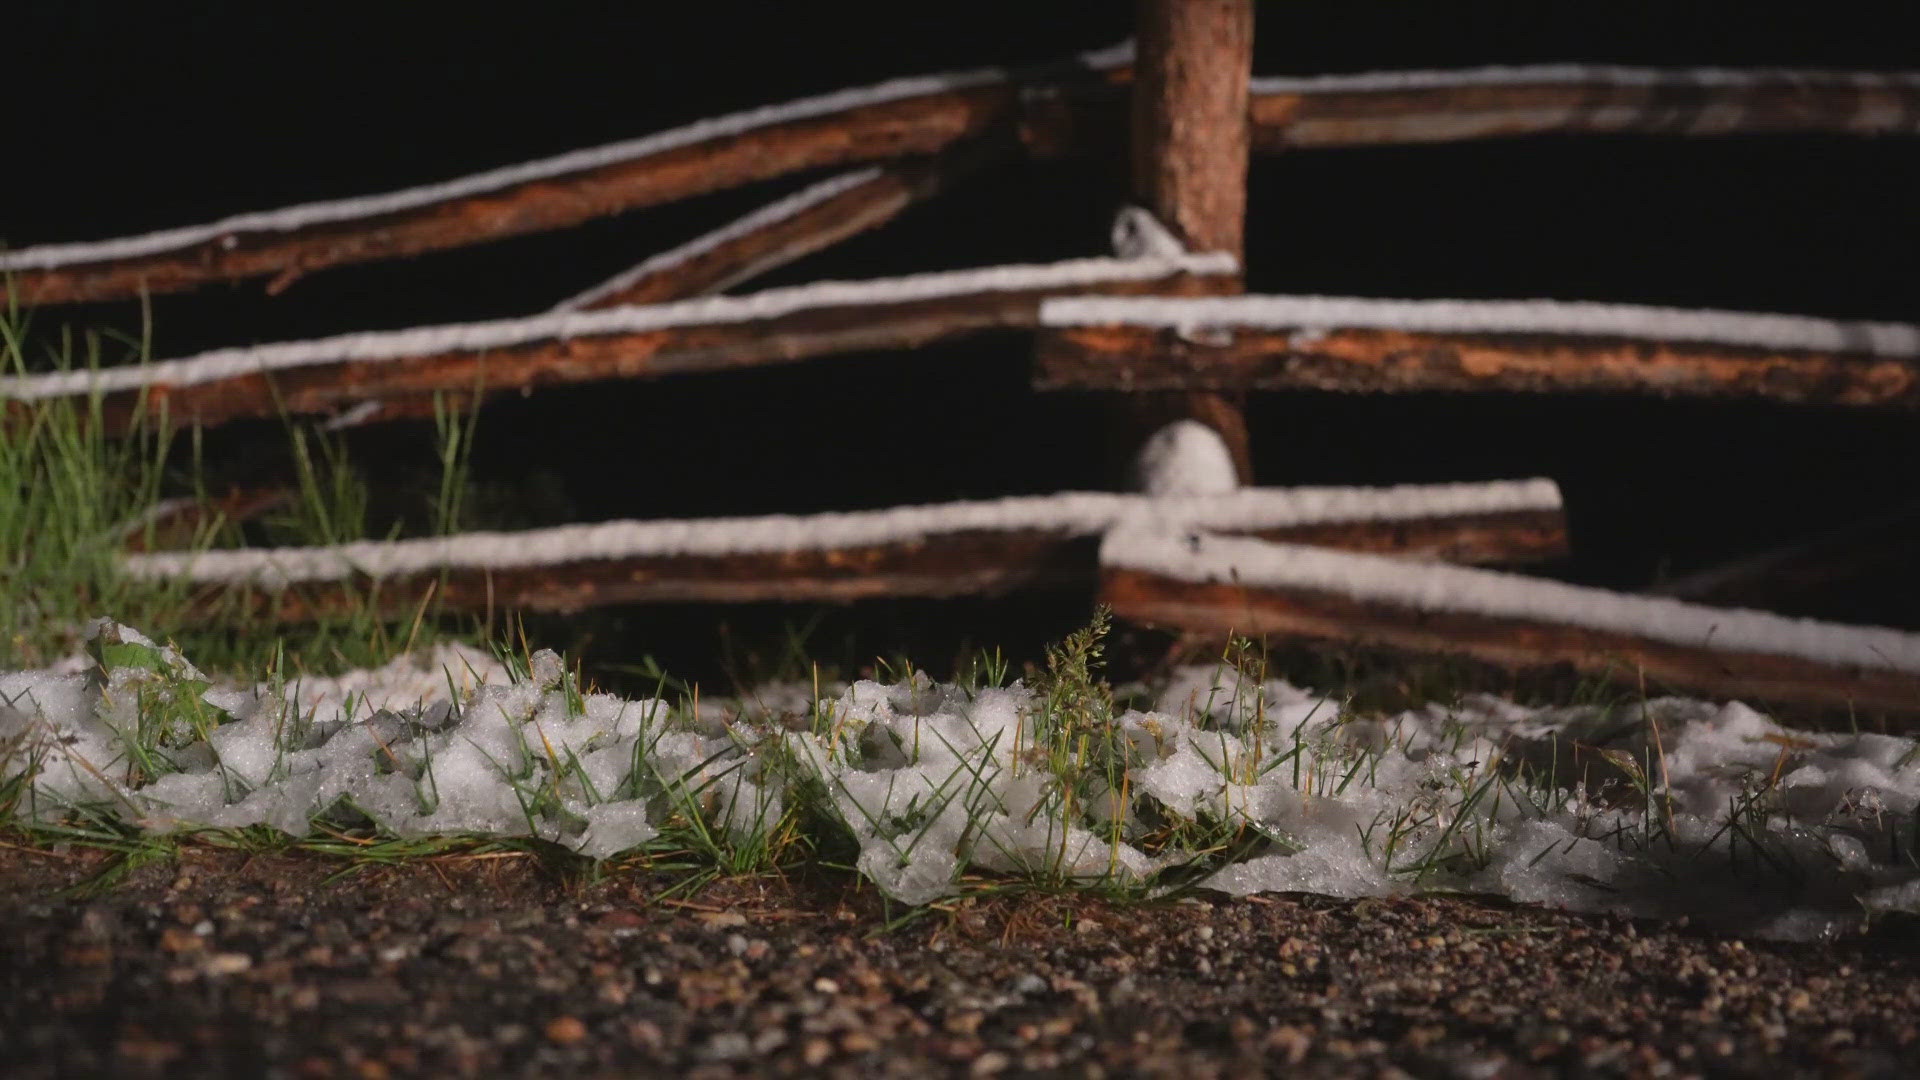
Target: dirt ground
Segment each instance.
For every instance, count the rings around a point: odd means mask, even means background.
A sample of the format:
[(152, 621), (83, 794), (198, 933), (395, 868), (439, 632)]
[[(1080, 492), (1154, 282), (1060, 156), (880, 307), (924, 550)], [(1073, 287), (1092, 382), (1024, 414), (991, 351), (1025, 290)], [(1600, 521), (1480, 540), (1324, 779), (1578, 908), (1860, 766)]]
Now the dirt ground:
[(1759, 1075), (1905, 1076), (1920, 1073), (1920, 941), (1899, 930), (1836, 946), (1782, 945), (1458, 899), (1350, 902), (1298, 897), (1124, 905), (1047, 895), (966, 902), (887, 930), (884, 907), (869, 888), (766, 880), (722, 883), (693, 896), (664, 898), (654, 882), (629, 874), (590, 884), (557, 880), (526, 857), (445, 859), (363, 870), (329, 883), (342, 862), (191, 849), (178, 861), (149, 863), (104, 897), (60, 899), (55, 892), (100, 868), (99, 854), (0, 849), (0, 1073), (10, 1077), (101, 1075), (372, 1077), (411, 1075), (798, 1075), (1334, 1076)]

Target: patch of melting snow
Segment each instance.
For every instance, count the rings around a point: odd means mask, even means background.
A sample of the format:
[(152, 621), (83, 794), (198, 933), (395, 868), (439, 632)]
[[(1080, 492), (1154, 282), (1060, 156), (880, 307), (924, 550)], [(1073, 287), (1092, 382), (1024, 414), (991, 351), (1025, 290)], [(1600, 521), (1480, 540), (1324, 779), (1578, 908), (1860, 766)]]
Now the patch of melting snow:
[[(824, 688), (816, 711), (811, 689), (785, 685), (737, 702), (705, 702), (695, 715), (663, 700), (580, 692), (553, 653), (538, 653), (521, 673), (459, 646), (328, 680), (217, 687), (175, 651), (103, 619), (86, 663), (0, 675), (0, 785), (31, 771), (17, 814), (50, 822), (82, 806), (108, 810), (156, 831), (263, 824), (300, 836), (326, 816), (366, 818), (401, 836), (479, 832), (543, 837), (599, 859), (657, 840), (676, 812), (696, 814), (715, 831), (744, 836), (767, 827), (810, 790), (861, 846), (858, 868), (895, 899), (919, 904), (956, 892), (958, 875), (977, 870), (1154, 883), (1189, 876), (1228, 894), (1297, 890), (1351, 898), (1457, 889), (1578, 910), (1693, 919), (1745, 933), (1813, 940), (1855, 929), (1867, 912), (1920, 909), (1920, 871), (1912, 861), (1920, 750), (1912, 738), (1789, 730), (1743, 704), (1661, 698), (1618, 710), (1589, 706), (1539, 710), (1487, 695), (1388, 716), (1352, 716), (1329, 696), (1226, 669), (1182, 669), (1141, 708), (1120, 712), (1070, 766), (1047, 765), (1049, 723), (1034, 689), (1021, 685), (971, 691), (925, 679)], [(1241, 853), (1231, 862), (1208, 862), (1224, 837)]]
[(1135, 487), (1151, 497), (1227, 495), (1239, 488), (1238, 475), (1231, 453), (1221, 436), (1212, 428), (1195, 420), (1183, 419), (1164, 426), (1147, 439), (1140, 450), (1134, 465)]

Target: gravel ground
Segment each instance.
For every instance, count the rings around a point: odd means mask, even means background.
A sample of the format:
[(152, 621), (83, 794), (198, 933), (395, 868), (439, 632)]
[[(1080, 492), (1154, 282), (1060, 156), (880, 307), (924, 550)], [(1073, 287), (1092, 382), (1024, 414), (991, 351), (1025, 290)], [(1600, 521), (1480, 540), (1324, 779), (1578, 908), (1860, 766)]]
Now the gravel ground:
[(736, 1075), (1307, 1075), (1311, 1076), (1770, 1075), (1902, 1076), (1920, 1074), (1920, 945), (1900, 931), (1833, 947), (1719, 939), (1686, 930), (1453, 899), (1348, 902), (1299, 897), (1128, 905), (1045, 895), (966, 902), (890, 930), (871, 889), (767, 880), (722, 883), (692, 897), (665, 899), (645, 877), (621, 876), (589, 885), (556, 881), (526, 858), (424, 860), (327, 881), (342, 863), (189, 849), (178, 862), (148, 864), (106, 897), (57, 900), (55, 891), (99, 867), (98, 855), (0, 850), (0, 1075), (16, 1076)]

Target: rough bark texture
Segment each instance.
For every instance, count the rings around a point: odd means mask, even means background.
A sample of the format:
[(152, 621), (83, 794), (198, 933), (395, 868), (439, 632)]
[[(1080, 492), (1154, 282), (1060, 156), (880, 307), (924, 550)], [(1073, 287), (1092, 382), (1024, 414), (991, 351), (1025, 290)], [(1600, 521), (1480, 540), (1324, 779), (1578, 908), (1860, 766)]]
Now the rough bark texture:
[[(1135, 197), (1193, 251), (1226, 251), (1243, 260), (1249, 150), (1248, 96), (1254, 21), (1252, 0), (1137, 0), (1138, 48), (1132, 104), (1132, 178)], [(1117, 431), (1133, 446), (1154, 429), (1175, 419), (1195, 419), (1217, 430), (1231, 452), (1242, 484), (1253, 482), (1249, 438), (1240, 401), (1231, 395), (1204, 391), (1121, 404)]]
[[(1089, 583), (1097, 556), (1098, 538), (1037, 532), (970, 532), (849, 548), (712, 556), (681, 556), (582, 561), (489, 570), (448, 570), (380, 580), (376, 600), (390, 614), (413, 612), (430, 595), (433, 609), (446, 612), (542, 611), (563, 613), (616, 604), (693, 602), (718, 603), (769, 601), (844, 603), (879, 597), (941, 597), (1000, 594), (1016, 588)], [(374, 591), (367, 580), (302, 586), (275, 592), (210, 588), (199, 597), (203, 613), (217, 617), (237, 603), (254, 616), (296, 623), (359, 608)]]
[(1135, 77), (1133, 169), (1134, 191), (1192, 250), (1243, 253), (1249, 137), (1246, 120), (1253, 34), (1253, 7), (1250, 0), (1140, 0), (1138, 7), (1138, 58)]
[(1551, 134), (1624, 134), (1694, 136), (1790, 134), (1880, 135), (1920, 133), (1920, 83), (1857, 83), (1842, 79), (1786, 79), (1747, 86), (1708, 86), (1675, 72), (1671, 83), (1631, 86), (1599, 80), (1576, 83), (1513, 83), (1501, 85), (1257, 93), (1250, 102), (1255, 151), (1445, 142)]
[(1009, 83), (860, 107), (836, 114), (780, 123), (743, 134), (723, 136), (618, 163), (389, 214), (280, 232), (232, 234), (186, 248), (143, 257), (15, 273), (3, 287), (24, 305), (110, 300), (181, 291), (214, 281), (276, 275), (277, 288), (308, 272), (346, 264), (411, 255), (574, 225), (596, 218), (807, 170), (939, 152), (960, 141), (1018, 122), (1021, 89)]
[[(210, 426), (239, 418), (344, 413), (349, 421), (430, 416), (435, 392), (485, 396), (506, 390), (620, 378), (643, 378), (799, 361), (837, 353), (908, 348), (985, 330), (1035, 327), (1041, 302), (1051, 295), (1090, 293), (1133, 294), (1162, 291), (1162, 282), (1119, 281), (1041, 289), (995, 291), (922, 300), (811, 308), (778, 318), (540, 341), (512, 347), (373, 360), (327, 362), (182, 385), (155, 382), (140, 390), (117, 391), (103, 396), (101, 414), (110, 431), (124, 432), (142, 416), (180, 426)], [(369, 401), (378, 403), (372, 416), (361, 416), (353, 410)], [(5, 402), (0, 412), (24, 412), (20, 402)]]
[[(252, 616), (295, 622), (361, 609), (371, 596), (388, 613), (407, 616), (429, 601), (440, 612), (570, 611), (623, 603), (803, 601), (841, 603), (877, 597), (995, 595), (1019, 588), (1093, 585), (1098, 579), (1098, 537), (1037, 530), (975, 531), (858, 547), (719, 556), (643, 556), (483, 570), (446, 570), (371, 581), (299, 586), (276, 592), (219, 587), (202, 588), (194, 605), (199, 618), (218, 618), (242, 610)], [(1564, 517), (1553, 510), (1389, 521), (1356, 521), (1250, 530), (1248, 534), (1282, 542), (1312, 543), (1349, 550), (1460, 562), (1511, 564), (1559, 557), (1567, 549)]]
[[(1037, 84), (991, 86), (882, 104), (714, 139), (637, 159), (402, 212), (281, 232), (232, 235), (156, 255), (13, 273), (0, 295), (26, 305), (123, 299), (188, 290), (210, 282), (272, 276), (280, 289), (312, 270), (438, 250), (572, 225), (603, 216), (810, 169), (938, 152), (962, 140), (1005, 126), (1035, 155), (1050, 156), (1106, 146), (1119, 126), (1114, 88), (1128, 73), (1116, 70)], [(1793, 77), (1747, 86), (1708, 86), (1677, 73), (1672, 82), (1641, 86), (1594, 82), (1268, 92), (1248, 97), (1243, 80), (1210, 78), (1220, 67), (1177, 63), (1190, 40), (1203, 50), (1237, 48), (1242, 25), (1250, 41), (1251, 5), (1247, 0), (1145, 0), (1140, 4), (1142, 71), (1134, 108), (1136, 162), (1150, 144), (1139, 138), (1142, 101), (1168, 91), (1251, 120), (1237, 139), (1256, 151), (1451, 141), (1546, 134), (1920, 134), (1920, 83)], [(1164, 215), (1195, 241), (1214, 236), (1235, 196), (1227, 188), (1192, 188), (1195, 177), (1168, 163), (1156, 183), (1179, 185), (1192, 210)], [(1180, 153), (1211, 161), (1197, 113), (1186, 111), (1187, 121), (1154, 129)], [(1172, 209), (1143, 189), (1149, 204), (1164, 212)]]
[(1144, 391), (1307, 390), (1354, 392), (1492, 391), (1641, 393), (1661, 396), (1752, 397), (1792, 403), (1920, 407), (1920, 360), (1696, 343), (1541, 335), (1461, 335), (1361, 329), (1309, 332), (1281, 329), (1223, 329), (1187, 336), (1174, 329), (1121, 326), (1086, 326), (1045, 331), (1038, 340), (1037, 387)]
[(1562, 665), (1654, 692), (1677, 690), (1756, 701), (1854, 711), (1862, 721), (1883, 718), (1920, 719), (1920, 676), (1883, 669), (1849, 668), (1799, 658), (1698, 648), (1561, 624), (1459, 613), (1424, 611), (1311, 590), (1181, 582), (1147, 572), (1109, 568), (1102, 574), (1102, 598), (1122, 619), (1195, 631), (1338, 641), (1428, 653), (1464, 655), (1507, 668), (1524, 669)]
[(876, 176), (799, 212), (725, 241), (680, 262), (645, 275), (582, 306), (586, 309), (665, 302), (717, 293), (893, 220), (912, 206), (929, 199), (966, 174), (1014, 149), (1009, 139), (986, 139), (935, 160), (921, 160), (887, 167)]
[(1400, 556), (1469, 565), (1511, 565), (1552, 561), (1570, 554), (1565, 515), (1559, 510), (1531, 510), (1390, 521), (1335, 522), (1273, 529), (1219, 530), (1222, 534), (1247, 536), (1278, 542), (1313, 545), (1343, 550)]

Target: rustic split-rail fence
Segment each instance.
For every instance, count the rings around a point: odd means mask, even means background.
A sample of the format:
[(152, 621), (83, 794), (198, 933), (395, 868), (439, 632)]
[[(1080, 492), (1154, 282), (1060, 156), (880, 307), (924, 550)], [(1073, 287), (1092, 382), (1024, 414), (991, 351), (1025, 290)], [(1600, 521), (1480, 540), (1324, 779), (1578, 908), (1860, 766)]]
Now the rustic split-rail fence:
[[(1554, 663), (1656, 685), (1894, 717), (1920, 717), (1920, 635), (1584, 588), (1479, 567), (1551, 560), (1568, 546), (1558, 489), (1547, 480), (1372, 489), (1252, 488), (1241, 397), (1252, 390), (1599, 392), (1911, 409), (1920, 404), (1920, 326), (1620, 305), (1241, 295), (1248, 155), (1557, 134), (1920, 136), (1920, 73), (1647, 69), (1570, 65), (1274, 79), (1251, 76), (1252, 0), (1142, 0), (1136, 45), (1030, 71), (985, 70), (898, 80), (703, 121), (654, 135), (389, 194), (314, 203), (128, 238), (0, 252), (7, 300), (23, 306), (128, 299), (259, 277), (275, 293), (307, 273), (555, 229), (777, 177), (844, 170), (529, 317), (229, 349), (133, 366), (0, 379), (0, 405), (15, 411), (43, 399), (93, 395), (116, 431), (157, 419), (188, 426), (294, 413), (348, 426), (431, 416), (443, 394), (485, 397), (560, 384), (800, 362), (851, 351), (912, 347), (996, 328), (1033, 332), (1036, 387), (1116, 391), (1114, 425), (1143, 436), (1171, 419), (1206, 424), (1238, 478), (1136, 494), (1078, 493), (854, 513), (598, 524), (317, 548), (128, 552), (127, 573), (193, 582), (204, 606), (299, 621), (377, 596), (395, 610), (554, 610), (651, 601), (845, 600), (892, 595), (945, 596), (1094, 581), (1119, 616), (1169, 627), (1353, 641), (1462, 654), (1514, 667)], [(885, 223), (973, 174), (1013, 158), (1126, 152), (1138, 206), (1122, 216), (1111, 255), (722, 294), (760, 274)], [(222, 509), (240, 514), (269, 500), (243, 495)]]

